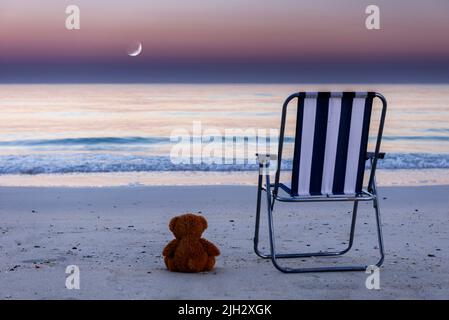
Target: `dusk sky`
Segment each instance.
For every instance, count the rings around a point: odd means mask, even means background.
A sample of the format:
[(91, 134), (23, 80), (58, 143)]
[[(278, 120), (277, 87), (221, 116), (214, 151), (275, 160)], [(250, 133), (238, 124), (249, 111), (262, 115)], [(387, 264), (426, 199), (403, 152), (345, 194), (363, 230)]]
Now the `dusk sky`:
[[(123, 1), (101, 0), (43, 0), (39, 1), (19, 0), (0, 0), (0, 82), (258, 82), (449, 82), (449, 0), (370, 0), (319, 0), (311, 1), (289, 0), (130, 0)], [(65, 27), (65, 8), (73, 3), (81, 9), (81, 29), (69, 31)], [(381, 30), (366, 30), (365, 25), (365, 7), (373, 3), (380, 7)], [(143, 53), (136, 57), (127, 56), (127, 49), (138, 41), (143, 43)]]

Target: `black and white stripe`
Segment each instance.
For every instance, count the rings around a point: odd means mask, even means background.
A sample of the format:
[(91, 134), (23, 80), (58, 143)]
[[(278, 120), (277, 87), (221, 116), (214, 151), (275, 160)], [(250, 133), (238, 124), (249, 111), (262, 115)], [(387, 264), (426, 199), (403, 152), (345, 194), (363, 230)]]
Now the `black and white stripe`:
[(357, 93), (353, 92), (335, 93), (324, 92), (314, 93), (301, 93), (298, 102), (296, 131), (291, 190), (292, 195), (298, 195), (302, 196), (317, 195), (357, 194), (361, 192), (367, 147), (370, 120), (374, 93)]

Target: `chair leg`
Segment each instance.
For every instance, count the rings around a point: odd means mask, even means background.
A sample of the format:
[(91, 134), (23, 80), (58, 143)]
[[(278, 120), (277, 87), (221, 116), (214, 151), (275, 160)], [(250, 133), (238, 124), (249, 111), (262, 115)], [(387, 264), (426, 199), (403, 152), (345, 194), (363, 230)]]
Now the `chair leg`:
[[(351, 224), (350, 231), (349, 241), (348, 245), (344, 250), (338, 251), (325, 251), (302, 253), (280, 253), (275, 256), (278, 258), (296, 258), (307, 257), (330, 256), (338, 256), (342, 255), (346, 253), (352, 248), (354, 236), (355, 228), (358, 206), (358, 202), (355, 201), (354, 204)], [(257, 255), (262, 258), (266, 259), (270, 259), (272, 255), (263, 253), (258, 249), (259, 234), (260, 222), (260, 217), (261, 199), (262, 187), (261, 189), (262, 182), (260, 182), (258, 190), (257, 199), (256, 220), (254, 242), (254, 250)], [(271, 206), (271, 211), (273, 211), (273, 206)], [(261, 180), (261, 177), (258, 179)]]
[[(271, 207), (271, 192), (269, 186), (269, 178), (267, 175), (267, 202), (268, 224), (269, 231), (270, 253), (269, 255), (261, 254), (258, 250), (257, 246), (258, 242), (260, 213), (261, 191), (261, 177), (259, 178), (260, 186), (258, 193), (258, 207), (256, 215), (256, 231), (254, 241), (254, 249), (258, 255), (264, 258), (270, 258), (274, 266), (280, 271), (286, 273), (301, 273), (324, 272), (351, 271), (366, 271), (368, 265), (341, 266), (325, 267), (292, 268), (284, 267), (278, 263), (277, 259), (282, 258), (308, 257), (313, 256), (328, 256), (330, 255), (322, 252), (315, 254), (308, 253), (302, 254), (277, 254), (275, 247), (275, 239), (273, 219)], [(381, 226), (380, 213), (377, 197), (377, 194), (373, 203), (376, 215), (377, 232), (381, 257), (376, 266), (380, 267), (384, 259), (384, 251)], [(348, 248), (343, 251), (343, 253), (348, 251), (352, 247), (353, 241), (358, 203), (355, 201), (351, 225), (350, 238)]]
[(257, 255), (262, 258), (268, 258), (270, 257), (260, 252), (258, 248), (260, 221), (261, 199), (262, 189), (263, 177), (261, 173), (259, 173), (258, 183), (257, 200), (256, 211), (255, 228), (255, 232), (253, 242), (254, 240), (254, 250)]
[(356, 201), (354, 201), (351, 224), (349, 241), (348, 246), (345, 250), (341, 251), (340, 254), (343, 254), (347, 252), (352, 248), (354, 237), (356, 221), (358, 208), (358, 202)]
[(376, 198), (374, 199), (373, 204), (376, 214), (376, 220), (377, 230), (378, 242), (379, 246), (380, 258), (378, 262), (376, 264), (377, 267), (380, 267), (383, 263), (385, 254), (384, 249), (383, 239), (381, 222), (380, 211), (378, 200), (376, 195)]
[[(280, 258), (276, 253), (275, 244), (275, 240), (273, 220), (272, 214), (271, 207), (268, 207), (268, 222), (269, 228), (270, 250), (271, 254), (270, 255), (271, 260), (276, 269), (282, 272), (287, 273), (308, 273), (315, 272), (350, 271), (365, 271), (368, 266), (355, 266), (333, 267), (319, 267), (297, 268), (291, 268), (283, 267), (278, 263), (277, 259)], [(267, 204), (271, 203), (271, 195), (267, 192)]]

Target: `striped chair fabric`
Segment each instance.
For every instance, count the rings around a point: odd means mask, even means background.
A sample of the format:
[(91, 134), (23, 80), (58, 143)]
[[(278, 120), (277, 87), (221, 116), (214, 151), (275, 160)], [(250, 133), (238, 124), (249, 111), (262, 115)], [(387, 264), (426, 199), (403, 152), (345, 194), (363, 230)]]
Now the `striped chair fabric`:
[(369, 129), (373, 100), (375, 93), (371, 92), (317, 92), (304, 92), (299, 95), (298, 101), (297, 116), (291, 187), (291, 196), (348, 195), (360, 194), (362, 190), (363, 178), (365, 168)]

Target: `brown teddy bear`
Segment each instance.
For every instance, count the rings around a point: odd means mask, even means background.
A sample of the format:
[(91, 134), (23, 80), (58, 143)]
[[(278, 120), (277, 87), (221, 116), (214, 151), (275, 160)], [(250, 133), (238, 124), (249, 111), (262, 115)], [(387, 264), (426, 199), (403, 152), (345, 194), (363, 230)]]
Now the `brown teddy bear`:
[(202, 216), (188, 213), (183, 215), (172, 218), (169, 224), (169, 228), (173, 233), (176, 239), (169, 242), (163, 250), (164, 261), (169, 271), (178, 272), (198, 272), (209, 271), (213, 269), (215, 262), (215, 256), (220, 255), (220, 251), (215, 245), (205, 239), (200, 237), (208, 225), (206, 219)]

